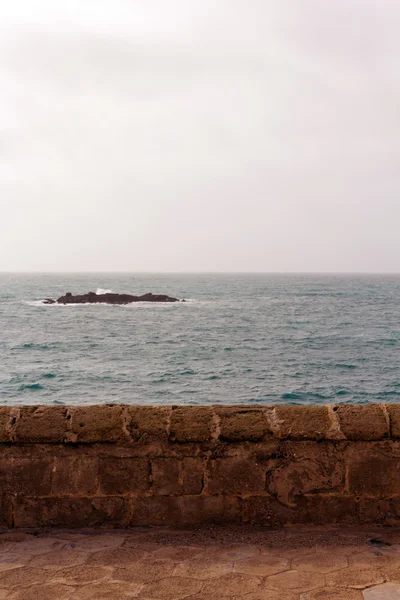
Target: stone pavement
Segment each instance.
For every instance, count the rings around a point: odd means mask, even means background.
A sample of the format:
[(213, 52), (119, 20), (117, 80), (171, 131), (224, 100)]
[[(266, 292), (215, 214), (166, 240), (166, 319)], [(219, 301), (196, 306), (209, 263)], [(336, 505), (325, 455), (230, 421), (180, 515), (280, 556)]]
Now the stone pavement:
[(212, 528), (194, 531), (175, 531), (161, 528), (118, 531), (10, 531), (0, 533), (0, 600), (125, 600), (132, 598), (147, 600), (387, 600), (400, 599), (400, 529), (349, 529), (319, 528), (272, 531), (234, 527), (227, 529)]

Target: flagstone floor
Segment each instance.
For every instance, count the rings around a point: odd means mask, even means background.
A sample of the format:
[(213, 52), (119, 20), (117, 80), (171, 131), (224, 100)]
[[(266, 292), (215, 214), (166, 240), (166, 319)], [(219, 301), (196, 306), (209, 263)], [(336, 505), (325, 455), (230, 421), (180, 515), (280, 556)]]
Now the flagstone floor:
[(212, 528), (196, 531), (174, 531), (166, 529), (119, 531), (10, 531), (0, 533), (0, 600), (126, 600), (130, 598), (147, 600), (400, 600), (400, 529), (336, 529), (324, 528), (271, 531), (238, 528)]

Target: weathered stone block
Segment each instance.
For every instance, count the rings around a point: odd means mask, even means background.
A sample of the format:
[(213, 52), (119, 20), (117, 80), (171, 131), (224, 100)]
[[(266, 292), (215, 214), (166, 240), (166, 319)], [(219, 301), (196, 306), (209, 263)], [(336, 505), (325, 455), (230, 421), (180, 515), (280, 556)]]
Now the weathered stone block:
[(180, 494), (182, 489), (181, 474), (181, 464), (179, 460), (170, 458), (157, 458), (152, 461), (152, 488), (155, 494), (164, 495), (176, 495)]
[(10, 437), (9, 427), (11, 416), (11, 412), (12, 408), (3, 406), (4, 407), (0, 407), (0, 443), (5, 442), (11, 441), (11, 435)]
[(148, 460), (139, 458), (124, 458), (108, 457), (99, 459), (99, 474), (100, 490), (102, 494), (109, 495), (139, 494), (147, 491), (150, 486), (150, 468)]
[(90, 496), (96, 494), (98, 487), (98, 458), (81, 456), (72, 457), (68, 456), (61, 457), (57, 456), (54, 460), (51, 488), (51, 495), (56, 496)]
[(8, 492), (15, 495), (26, 495), (45, 496), (50, 494), (52, 469), (53, 465), (53, 459), (50, 455), (48, 458), (39, 459), (23, 458), (6, 458), (0, 459), (0, 479), (2, 492)]
[(359, 507), (359, 524), (376, 523), (384, 523), (392, 517), (391, 504), (389, 500), (383, 499), (369, 498), (360, 498), (358, 503)]
[(275, 435), (281, 438), (288, 438), (296, 440), (319, 440), (324, 438), (331, 427), (332, 423), (329, 414), (328, 407), (324, 406), (286, 406), (282, 405), (274, 408), (271, 414), (271, 423), (275, 425)]
[(182, 513), (180, 501), (181, 497), (165, 496), (160, 496), (138, 497), (132, 499), (133, 510), (131, 522), (131, 526), (145, 526), (154, 525), (152, 526), (165, 525), (173, 526), (180, 523), (182, 519)]
[(134, 440), (141, 438), (143, 435), (156, 436), (167, 436), (167, 429), (169, 417), (171, 411), (171, 407), (139, 406), (131, 406), (126, 408), (131, 420), (129, 426), (129, 430)]
[(99, 527), (105, 525), (112, 528), (126, 527), (130, 521), (131, 515), (131, 506), (129, 498), (114, 497), (104, 498), (99, 497), (89, 498), (48, 498), (16, 497), (15, 502), (14, 515), (15, 527), (52, 527), (81, 528)]
[(305, 495), (304, 499), (306, 503), (308, 517), (307, 522), (318, 525), (327, 524), (356, 524), (358, 520), (356, 499), (352, 496), (347, 496), (324, 494)]
[(193, 495), (200, 494), (203, 488), (204, 466), (202, 459), (194, 458), (185, 458), (182, 460), (175, 458), (157, 458), (152, 461), (152, 489), (155, 494), (164, 495)]
[(238, 523), (242, 521), (242, 502), (240, 498), (233, 497), (213, 496), (155, 496), (144, 498), (133, 498), (133, 514), (131, 525), (138, 526), (149, 526), (166, 525), (178, 527), (184, 527), (208, 524)]
[(0, 494), (0, 528), (5, 528), (7, 529), (13, 527), (14, 523), (13, 522), (13, 509), (12, 502), (13, 504), (13, 499), (11, 495), (4, 492)]
[(282, 457), (270, 461), (267, 470), (267, 488), (270, 493), (278, 498), (285, 505), (295, 505), (299, 496), (310, 493), (329, 492), (343, 490), (344, 484), (345, 468), (343, 458), (330, 444), (316, 444), (312, 442), (284, 442), (282, 446)]
[(394, 438), (400, 438), (400, 405), (387, 405), (387, 409), (389, 414), (390, 419), (391, 431), (391, 436)]
[(220, 439), (228, 441), (257, 441), (263, 439), (266, 435), (270, 435), (272, 432), (264, 409), (256, 407), (249, 408), (243, 407), (216, 407), (214, 409), (220, 420)]
[(234, 496), (229, 497), (220, 495), (221, 496), (183, 496), (179, 499), (181, 508), (180, 521), (176, 524), (183, 527), (196, 526), (200, 526), (204, 524), (238, 524), (243, 522), (243, 516), (242, 509), (243, 503), (242, 499)]
[(204, 486), (204, 475), (205, 465), (203, 459), (199, 458), (184, 458), (181, 465), (182, 471), (182, 493), (185, 495), (196, 495), (201, 494)]
[(342, 433), (350, 440), (361, 440), (365, 441), (382, 439), (389, 436), (389, 424), (382, 406), (370, 404), (365, 406), (341, 405), (334, 407), (338, 417)]
[(30, 407), (22, 407), (20, 410), (20, 415), (15, 424), (14, 429), (15, 441), (21, 443), (61, 443), (65, 438), (68, 429), (67, 408), (63, 407), (47, 406), (34, 406)]
[[(387, 501), (380, 501), (379, 503), (382, 507), (382, 511), (385, 515), (385, 523), (391, 524), (390, 520), (397, 525), (399, 524), (400, 516), (400, 496), (392, 497), (389, 502), (390, 508), (386, 513)], [(375, 498), (372, 502), (376, 502)]]
[(306, 523), (309, 517), (304, 499), (299, 500), (295, 507), (291, 508), (283, 505), (274, 498), (267, 495), (261, 496), (253, 496), (244, 500), (244, 509), (245, 521), (253, 525), (265, 527), (281, 527), (285, 525)]
[(209, 465), (207, 487), (207, 491), (212, 494), (236, 494), (244, 496), (265, 491), (266, 481), (265, 468), (261, 465), (254, 463), (250, 464), (246, 461), (238, 460), (234, 458), (222, 458), (224, 459), (210, 460)]
[(70, 409), (72, 414), (71, 425), (72, 432), (77, 435), (77, 441), (87, 443), (116, 442), (120, 440), (124, 437), (123, 428), (122, 407), (117, 405), (93, 405), (95, 406), (77, 407)]
[(182, 442), (204, 442), (211, 439), (213, 427), (213, 413), (211, 408), (206, 406), (200, 407), (173, 407), (170, 424), (170, 437), (171, 441)]
[(372, 448), (370, 444), (359, 444), (355, 447), (351, 446), (347, 452), (348, 470), (348, 481), (349, 491), (356, 496), (361, 497), (387, 498), (400, 495), (400, 479), (399, 475), (400, 465), (400, 457), (393, 457), (381, 451), (378, 445)]

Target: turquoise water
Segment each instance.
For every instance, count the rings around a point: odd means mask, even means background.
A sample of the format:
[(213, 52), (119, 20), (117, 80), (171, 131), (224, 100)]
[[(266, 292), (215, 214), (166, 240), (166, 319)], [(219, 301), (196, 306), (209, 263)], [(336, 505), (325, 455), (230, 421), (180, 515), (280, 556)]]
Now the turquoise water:
[[(317, 404), (347, 402), (400, 402), (400, 276), (188, 275), (21, 275), (1, 274), (0, 279), (0, 402), (14, 404), (54, 403), (77, 404), (101, 402), (141, 403), (146, 404), (264, 403)], [(64, 292), (81, 293), (98, 289), (139, 294), (150, 291), (190, 299), (187, 303), (163, 305), (139, 304), (122, 307), (101, 305), (71, 306), (46, 306), (41, 303), (42, 298), (61, 296)]]

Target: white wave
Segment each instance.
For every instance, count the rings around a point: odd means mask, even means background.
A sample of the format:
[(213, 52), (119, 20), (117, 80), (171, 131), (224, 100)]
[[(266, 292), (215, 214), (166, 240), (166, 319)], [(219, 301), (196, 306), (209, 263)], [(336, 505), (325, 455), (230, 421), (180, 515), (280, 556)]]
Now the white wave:
[(108, 293), (112, 293), (112, 290), (110, 289), (97, 288), (96, 293), (96, 295), (102, 295)]

